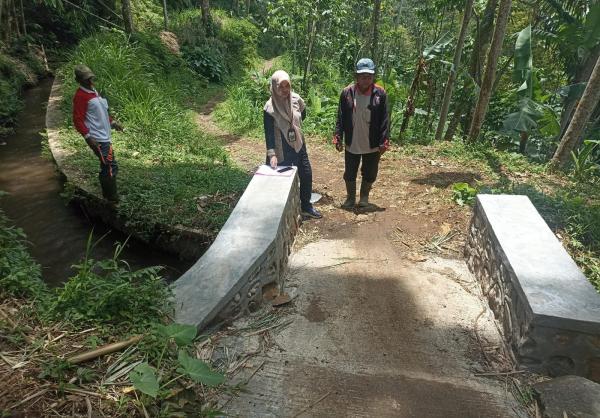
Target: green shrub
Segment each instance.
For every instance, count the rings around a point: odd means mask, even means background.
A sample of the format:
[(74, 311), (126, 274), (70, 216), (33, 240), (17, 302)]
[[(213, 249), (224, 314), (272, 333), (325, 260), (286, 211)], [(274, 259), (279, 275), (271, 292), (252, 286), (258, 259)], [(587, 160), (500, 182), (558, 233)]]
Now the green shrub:
[(68, 280), (62, 287), (57, 289), (45, 313), (45, 317), (55, 320), (66, 320), (79, 327), (117, 324), (123, 327), (128, 326), (137, 329), (143, 329), (146, 324), (161, 321), (169, 312), (169, 290), (166, 284), (158, 274), (160, 267), (152, 267), (130, 272), (125, 263), (118, 261), (117, 254), (114, 259), (95, 261), (87, 258), (74, 267), (78, 270), (76, 275)]
[(467, 183), (462, 182), (460, 183), (454, 183), (452, 186), (452, 193), (453, 191), (452, 200), (455, 201), (459, 206), (463, 206), (466, 204), (473, 204), (475, 200), (477, 193), (477, 189), (472, 187)]
[(253, 65), (259, 56), (257, 52), (259, 33), (258, 28), (248, 20), (228, 16), (225, 12), (218, 10), (212, 10), (213, 22), (208, 31), (203, 24), (200, 9), (184, 11), (174, 14), (172, 21), (172, 27), (180, 42), (183, 56), (195, 71), (214, 81), (223, 81), (226, 76), (234, 75), (238, 76)]
[(589, 180), (592, 176), (597, 174), (600, 170), (600, 166), (594, 154), (599, 147), (600, 140), (585, 140), (576, 153), (571, 151), (572, 162), (573, 162), (572, 174), (575, 179), (579, 181), (584, 181)]
[(23, 109), (23, 104), (20, 96), (23, 88), (28, 85), (32, 85), (36, 83), (38, 76), (42, 74), (44, 70), (42, 65), (39, 61), (32, 53), (27, 50), (22, 51), (20, 49), (13, 51), (19, 55), (10, 56), (3, 52), (0, 53), (0, 136), (11, 133), (16, 120), (17, 114)]
[(201, 10), (197, 8), (184, 10), (176, 13), (173, 13), (170, 19), (171, 30), (176, 34), (181, 46), (186, 46), (191, 47), (205, 45), (207, 42), (207, 34), (202, 21)]
[(319, 93), (318, 87), (314, 87), (309, 90), (309, 94), (305, 100), (307, 105), (307, 116), (303, 124), (304, 131), (308, 134), (318, 135), (324, 137), (329, 137), (333, 134), (333, 130), (335, 125), (337, 116), (338, 98), (324, 96)]
[(196, 46), (194, 47), (186, 47), (182, 48), (182, 53), (191, 68), (196, 72), (215, 82), (219, 82), (223, 80), (227, 74), (223, 54), (219, 48), (206, 46)]
[(41, 268), (29, 254), (26, 247), (26, 237), (23, 231), (10, 223), (2, 211), (0, 211), (0, 295), (13, 297), (39, 299), (44, 297), (44, 294), (47, 289), (41, 278)]
[(259, 31), (257, 27), (247, 20), (222, 17), (221, 26), (217, 37), (224, 43), (227, 53), (227, 62), (230, 72), (234, 74), (251, 67), (258, 57), (257, 50)]

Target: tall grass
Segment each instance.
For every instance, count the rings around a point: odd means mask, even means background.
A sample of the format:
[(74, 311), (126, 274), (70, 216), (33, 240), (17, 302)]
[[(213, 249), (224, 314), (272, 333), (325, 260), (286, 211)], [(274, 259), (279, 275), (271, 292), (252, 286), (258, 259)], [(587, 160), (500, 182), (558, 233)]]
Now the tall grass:
[(232, 84), (226, 90), (227, 98), (225, 102), (219, 104), (215, 112), (215, 116), (219, 123), (235, 134), (246, 135), (259, 138), (262, 134), (263, 122), (263, 108), (268, 96), (264, 91), (257, 95), (251, 79), (245, 82)]
[[(259, 138), (263, 137), (263, 108), (270, 95), (269, 88), (270, 76), (277, 68), (286, 70), (289, 66), (288, 59), (283, 57), (277, 59), (270, 71), (266, 74), (256, 71), (241, 76), (229, 84), (226, 90), (226, 100), (217, 107), (215, 114), (218, 123), (226, 129), (234, 133)], [(303, 123), (303, 130), (308, 135), (330, 138), (336, 121), (338, 100), (343, 83), (327, 78), (310, 86), (306, 95), (301, 93), (301, 76), (294, 74), (289, 74), (292, 80), (293, 90), (302, 96), (306, 104), (307, 117)]]
[[(64, 106), (66, 113), (70, 114), (71, 98), (77, 87), (72, 77), (73, 66), (82, 63), (88, 65), (96, 75), (96, 88), (108, 99), (112, 115), (125, 126), (125, 133), (114, 133), (113, 140), (117, 160), (120, 164), (119, 185), (122, 198), (118, 208), (142, 232), (150, 233), (155, 222), (201, 228), (209, 232), (215, 232), (224, 223), (232, 209), (229, 205), (217, 202), (199, 210), (194, 199), (205, 195), (235, 195), (243, 190), (248, 181), (246, 174), (231, 162), (225, 150), (217, 140), (198, 130), (191, 108), (197, 107), (207, 100), (205, 80), (189, 69), (183, 59), (168, 52), (156, 38), (141, 34), (131, 38), (117, 32), (105, 32), (84, 40), (60, 73), (66, 81)], [(97, 161), (67, 118), (61, 139), (72, 152), (67, 164), (80, 172), (83, 180), (91, 187), (97, 187)]]

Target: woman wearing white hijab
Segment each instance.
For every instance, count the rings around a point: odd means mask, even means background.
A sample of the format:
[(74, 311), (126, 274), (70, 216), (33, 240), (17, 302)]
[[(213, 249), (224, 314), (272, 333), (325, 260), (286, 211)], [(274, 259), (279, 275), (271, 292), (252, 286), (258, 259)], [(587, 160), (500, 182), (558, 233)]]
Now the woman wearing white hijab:
[(297, 166), (300, 183), (300, 197), (302, 214), (307, 217), (316, 218), (323, 217), (310, 203), (312, 188), (312, 172), (301, 127), (305, 114), (305, 104), (302, 98), (291, 90), (290, 76), (284, 70), (279, 70), (272, 74), (270, 86), (271, 97), (264, 106), (264, 125), (267, 150), (267, 162), (273, 169), (279, 165), (286, 166)]

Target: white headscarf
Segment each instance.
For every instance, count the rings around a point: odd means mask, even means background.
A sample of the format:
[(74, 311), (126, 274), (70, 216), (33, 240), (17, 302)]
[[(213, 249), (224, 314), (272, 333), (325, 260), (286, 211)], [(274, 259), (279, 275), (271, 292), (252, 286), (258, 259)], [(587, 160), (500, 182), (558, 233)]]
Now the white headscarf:
[[(301, 127), (302, 121), (301, 114), (305, 107), (303, 99), (297, 94), (291, 91), (291, 83), (289, 75), (284, 70), (278, 70), (272, 74), (270, 86), (271, 97), (264, 106), (264, 110), (275, 119), (275, 126), (280, 132), (291, 147), (298, 153), (303, 145), (304, 139)], [(277, 89), (283, 81), (287, 81), (290, 85), (290, 95), (286, 98), (280, 97), (277, 93)], [(293, 129), (295, 134), (295, 141), (290, 142), (288, 136), (288, 129)], [(283, 159), (282, 150), (275, 150), (278, 155), (278, 159)], [(276, 133), (276, 144), (278, 144), (280, 136)]]

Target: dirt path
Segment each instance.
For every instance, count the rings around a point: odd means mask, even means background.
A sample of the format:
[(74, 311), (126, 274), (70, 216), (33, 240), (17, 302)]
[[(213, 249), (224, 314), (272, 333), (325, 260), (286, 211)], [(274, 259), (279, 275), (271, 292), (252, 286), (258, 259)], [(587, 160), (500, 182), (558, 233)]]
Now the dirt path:
[[(476, 374), (510, 369), (498, 330), (473, 278), (466, 269), (461, 254), (469, 212), (451, 202), (449, 186), (454, 182), (474, 180), (478, 175), (453, 166), (448, 162), (389, 153), (384, 156), (372, 200), (377, 206), (369, 211), (345, 211), (338, 208), (344, 196), (342, 176), (343, 156), (318, 139), (309, 138), (307, 142), (314, 173), (314, 190), (324, 196), (318, 207), (324, 214), (324, 219), (304, 223), (290, 260), (290, 273), (285, 285), (286, 291), (295, 297), (292, 303), (276, 312), (289, 319), (289, 326), (261, 334), (260, 350), (246, 348), (237, 340), (226, 352), (254, 352), (253, 367), (238, 374), (239, 382), (250, 379), (244, 392), (232, 398), (223, 397), (222, 409), (233, 417), (309, 417), (387, 416), (500, 417), (527, 415), (502, 382)], [(223, 138), (234, 158), (249, 170), (264, 160), (264, 145), (257, 140), (230, 135), (218, 128), (211, 117), (212, 103), (199, 121), (204, 129)]]

